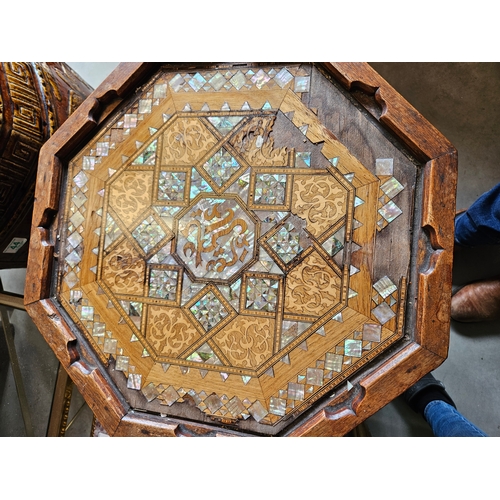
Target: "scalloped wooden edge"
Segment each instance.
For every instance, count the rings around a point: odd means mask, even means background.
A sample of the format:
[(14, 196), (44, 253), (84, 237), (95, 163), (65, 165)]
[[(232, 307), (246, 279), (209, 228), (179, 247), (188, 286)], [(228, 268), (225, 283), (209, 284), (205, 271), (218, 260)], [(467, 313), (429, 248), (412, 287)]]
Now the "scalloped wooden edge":
[[(357, 379), (353, 398), (349, 397), (345, 389), (337, 394), (333, 400), (306, 421), (285, 432), (290, 436), (342, 436), (394, 399), (424, 375), (438, 366), (446, 359), (449, 339), (452, 252), (457, 170), (457, 157), (455, 147), (366, 63), (321, 63), (322, 69), (348, 90), (358, 89), (374, 96), (383, 109), (380, 117), (374, 116), (398, 138), (419, 159), (425, 162), (422, 220), (417, 265), (419, 271), (416, 304), (422, 314), (417, 314), (415, 340), (403, 346), (373, 372)], [(94, 358), (84, 345), (78, 341), (50, 298), (51, 265), (54, 255), (54, 244), (51, 240), (59, 204), (61, 166), (70, 152), (77, 147), (138, 87), (159, 68), (159, 63), (122, 63), (84, 102), (41, 149), (30, 246), (25, 294), (26, 309), (94, 413), (109, 435), (126, 436), (181, 436), (177, 424), (134, 412), (115, 391), (97, 367), (90, 367), (88, 360)], [(215, 428), (211, 435), (242, 435), (237, 431)], [(425, 261), (428, 251), (425, 241), (429, 241), (432, 248), (430, 258)], [(206, 433), (206, 426), (190, 424)], [(426, 290), (440, 290), (440, 294), (428, 294)]]

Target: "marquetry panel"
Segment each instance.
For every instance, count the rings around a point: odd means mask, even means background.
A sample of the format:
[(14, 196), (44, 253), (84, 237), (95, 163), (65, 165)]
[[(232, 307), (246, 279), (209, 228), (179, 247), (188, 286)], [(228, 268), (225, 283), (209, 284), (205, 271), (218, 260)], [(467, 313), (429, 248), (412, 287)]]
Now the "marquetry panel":
[[(353, 110), (365, 128), (373, 126), (315, 66), (297, 64), (180, 72), (161, 69), (68, 164), (56, 290), (59, 301), (103, 362), (113, 367), (111, 374), (120, 386), (126, 383), (125, 396), (138, 409), (170, 415), (184, 415), (186, 402), (196, 407), (191, 417), (233, 425), (273, 435), (402, 337), (410, 258), (410, 236), (415, 164), (376, 130), (369, 156), (351, 153), (349, 140), (340, 140), (325, 124), (328, 120), (307, 104), (318, 98), (342, 101), (334, 111)], [(387, 266), (388, 259), (395, 260), (394, 271)]]

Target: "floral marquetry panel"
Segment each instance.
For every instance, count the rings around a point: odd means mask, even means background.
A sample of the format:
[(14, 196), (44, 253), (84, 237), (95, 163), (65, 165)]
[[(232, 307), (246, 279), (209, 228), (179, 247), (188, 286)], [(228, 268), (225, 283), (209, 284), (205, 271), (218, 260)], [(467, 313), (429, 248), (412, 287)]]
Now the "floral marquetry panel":
[(426, 192), (421, 163), (404, 139), (399, 142), (341, 87), (327, 66), (297, 64), (202, 66), (198, 68), (160, 66), (149, 72), (82, 143), (63, 159), (56, 232), (58, 241), (51, 282), (56, 307), (68, 320), (93, 365), (102, 366), (102, 376), (132, 413), (228, 432), (267, 435), (289, 434), (319, 411), (324, 413), (338, 393), (340, 403), (355, 399), (355, 380), (376, 374), (376, 363), (386, 363), (392, 353), (415, 342), (417, 316), (406, 296), (418, 294), (414, 251), (425, 246), (427, 235), (413, 228)]

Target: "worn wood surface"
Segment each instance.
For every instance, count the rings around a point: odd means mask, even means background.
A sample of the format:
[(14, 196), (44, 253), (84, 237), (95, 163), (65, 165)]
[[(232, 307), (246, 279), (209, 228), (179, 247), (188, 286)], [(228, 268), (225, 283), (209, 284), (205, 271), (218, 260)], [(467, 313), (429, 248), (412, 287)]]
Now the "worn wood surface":
[(374, 113), (375, 117), (390, 130), (416, 155), (419, 160), (424, 162), (437, 157), (455, 152), (455, 148), (449, 141), (370, 66), (366, 63), (324, 63), (324, 67), (344, 86), (349, 90), (361, 89), (365, 95), (373, 95), (377, 103), (381, 108), (381, 114)]
[[(346, 232), (352, 248), (349, 287), (358, 294), (350, 296), (341, 324), (323, 323), (332, 346), (350, 330), (362, 330), (363, 324), (352, 311), (358, 311), (373, 322), (372, 284), (384, 277), (396, 284), (394, 312), (382, 330), (382, 339), (395, 346), (388, 352), (373, 350), (366, 363), (343, 371), (334, 397), (323, 403), (318, 392), (317, 411), (304, 422), (279, 432), (284, 435), (343, 435), (397, 396), (426, 373), (437, 367), (447, 356), (454, 200), (456, 180), (456, 154), (450, 143), (367, 65), (326, 63), (312, 69), (311, 89), (297, 101), (297, 95), (286, 88), (273, 92), (263, 90), (259, 97), (249, 91), (237, 96), (213, 94), (210, 103), (213, 109), (240, 107), (243, 98), (251, 107), (265, 98), (271, 107), (278, 107), (288, 120), (275, 120), (273, 164), (263, 163), (261, 169), (278, 172), (292, 158), (283, 152), (290, 137), (302, 126), (306, 146), (319, 162), (338, 157), (337, 169), (355, 188), (348, 204), (354, 203), (354, 194), (363, 202), (354, 204)], [(77, 152), (140, 85), (144, 84), (157, 66), (150, 64), (123, 64), (100, 86), (42, 149), (25, 297), (28, 310), (109, 435), (185, 435), (208, 434), (238, 435), (242, 432), (259, 432), (259, 426), (242, 423), (219, 432), (208, 417), (190, 429), (131, 410), (134, 406), (162, 414), (164, 410), (157, 400), (148, 402), (139, 391), (128, 390), (122, 372), (101, 373), (100, 363), (108, 364), (108, 355), (85, 335), (71, 333), (74, 327), (61, 318), (55, 300), (50, 298), (53, 277), (51, 266), (63, 216), (60, 212), (62, 173)], [(89, 269), (102, 261), (84, 252), (81, 277), (84, 293), (101, 312), (101, 322), (114, 325), (113, 338), (121, 345), (127, 345), (133, 323), (120, 317), (119, 307), (110, 308), (107, 296), (102, 294)], [(303, 359), (291, 342), (286, 363), (263, 365), (262, 372), (272, 367), (274, 379), (263, 390), (267, 400), (285, 386)], [(210, 371), (199, 380), (180, 372), (171, 381), (172, 385), (189, 385), (198, 393), (208, 380), (217, 393), (236, 386), (236, 376), (225, 382), (216, 371)], [(148, 373), (147, 384), (164, 384), (164, 370), (149, 357), (143, 357), (138, 341), (134, 364), (139, 373)], [(403, 207), (402, 214), (388, 223), (378, 215), (383, 204), (392, 201)], [(289, 195), (295, 213), (301, 213), (300, 196), (301, 177), (309, 174), (296, 166), (297, 182)], [(100, 204), (95, 194), (107, 178), (96, 172), (89, 190), (89, 206)], [(321, 356), (323, 336), (308, 337), (307, 352), (312, 356)], [(82, 234), (92, 248), (98, 245), (97, 226), (87, 225)], [(299, 318), (289, 292), (282, 297), (285, 314)], [(191, 108), (200, 109), (208, 98), (202, 92), (189, 94)], [(155, 120), (154, 110), (137, 132), (139, 144), (148, 140), (148, 121)], [(171, 93), (171, 112), (186, 105), (186, 94)], [(329, 77), (352, 93), (322, 92), (330, 85)], [(378, 159), (392, 158), (394, 169), (389, 172), (375, 166)], [(318, 245), (303, 253), (312, 263), (324, 250)], [(175, 418), (199, 418), (184, 403)], [(118, 154), (126, 158), (134, 153), (130, 143), (118, 144)], [(367, 119), (362, 110), (352, 104), (351, 93), (379, 123)], [(111, 213), (127, 222), (127, 214), (110, 201)], [(323, 230), (315, 219), (309, 218), (311, 235), (318, 236)], [(142, 167), (145, 178), (157, 179), (153, 167)], [(244, 154), (256, 161), (260, 152), (254, 145)], [(234, 147), (250, 135), (244, 130), (228, 147)], [(417, 251), (415, 268), (409, 269), (411, 251)], [(125, 291), (120, 298), (130, 300), (139, 292)], [(372, 94), (383, 110), (379, 114), (370, 101)], [(254, 377), (244, 389), (252, 396)], [(81, 319), (68, 309), (72, 322), (81, 323)], [(116, 256), (132, 249), (116, 246)], [(168, 143), (169, 135), (164, 133), (159, 144)], [(391, 252), (375, 251), (379, 246), (390, 248)], [(255, 385), (255, 398), (264, 388)], [(415, 212), (413, 206), (415, 193), (419, 193)], [(128, 403), (114, 389), (119, 386)], [(411, 294), (405, 313), (406, 293)], [(262, 315), (261, 324), (271, 320)], [(153, 302), (144, 304), (153, 311)], [(352, 386), (349, 391), (345, 384), (347, 379)], [(62, 287), (61, 296), (70, 291)], [(193, 376), (197, 364), (191, 363)], [(293, 270), (288, 281), (293, 284)], [(216, 353), (225, 360), (222, 350)]]
[(448, 353), (449, 335), (451, 318), (450, 313), (452, 286), (452, 275), (454, 236), (454, 211), (455, 203), (457, 158), (456, 153), (435, 158), (426, 165), (424, 184), (424, 200), (421, 224), (423, 231), (419, 246), (418, 261), (420, 265), (418, 295), (416, 302), (417, 306), (423, 313), (417, 316), (416, 333), (416, 341), (445, 359)]

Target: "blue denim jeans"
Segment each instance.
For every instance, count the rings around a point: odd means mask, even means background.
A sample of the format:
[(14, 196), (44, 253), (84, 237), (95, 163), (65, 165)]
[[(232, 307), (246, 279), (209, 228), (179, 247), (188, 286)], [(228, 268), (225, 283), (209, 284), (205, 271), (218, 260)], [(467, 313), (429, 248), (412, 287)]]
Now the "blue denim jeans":
[(434, 435), (437, 437), (487, 437), (486, 434), (462, 416), (454, 407), (443, 401), (437, 400), (430, 402), (425, 408), (424, 413), (424, 417), (431, 427)]
[(480, 196), (469, 208), (466, 212), (457, 217), (455, 223), (455, 242), (465, 246), (492, 245), (496, 245), (500, 244), (500, 184), (497, 184), (494, 188)]

